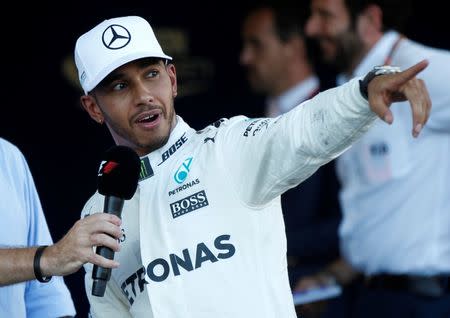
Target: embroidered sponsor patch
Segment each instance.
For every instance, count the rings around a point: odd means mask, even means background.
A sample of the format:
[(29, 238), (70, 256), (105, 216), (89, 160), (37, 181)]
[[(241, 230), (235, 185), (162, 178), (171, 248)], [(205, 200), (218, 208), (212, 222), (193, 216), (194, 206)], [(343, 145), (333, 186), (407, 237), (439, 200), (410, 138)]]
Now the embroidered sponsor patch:
[(209, 205), (206, 194), (204, 190), (203, 190), (177, 201), (170, 204), (170, 208), (172, 213), (173, 218), (175, 218), (204, 207)]

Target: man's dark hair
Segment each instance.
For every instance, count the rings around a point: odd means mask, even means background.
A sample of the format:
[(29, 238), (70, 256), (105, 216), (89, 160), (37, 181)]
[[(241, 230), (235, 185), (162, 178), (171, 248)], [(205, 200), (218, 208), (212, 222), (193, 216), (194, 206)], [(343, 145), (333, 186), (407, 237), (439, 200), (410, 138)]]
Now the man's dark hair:
[(274, 30), (282, 42), (287, 42), (294, 37), (301, 37), (305, 41), (308, 59), (312, 62), (314, 62), (318, 52), (314, 42), (305, 36), (304, 31), (305, 24), (309, 15), (310, 8), (309, 7), (309, 0), (269, 0), (265, 1), (260, 1), (256, 4), (252, 5), (246, 9), (247, 14), (256, 10), (266, 8), (271, 9), (273, 13)]
[(407, 25), (408, 20), (412, 14), (412, 2), (409, 0), (345, 0), (345, 3), (350, 13), (353, 23), (356, 21), (356, 17), (360, 14), (370, 5), (377, 5), (382, 10), (383, 16), (383, 27), (382, 31), (385, 31), (389, 29), (393, 29), (400, 32), (404, 32)]
[(298, 3), (293, 5), (291, 2), (281, 1), (280, 2), (272, 5), (271, 7), (274, 13), (274, 21), (275, 29), (278, 35), (283, 42), (287, 41), (293, 36), (299, 36), (304, 37), (304, 33), (303, 31), (306, 20), (307, 15), (309, 10), (307, 6), (302, 6)]
[(276, 0), (268, 0), (266, 1), (260, 1), (248, 7), (246, 11), (248, 13), (261, 9), (267, 8), (272, 10), (274, 15), (274, 25), (276, 34), (278, 35), (281, 41), (285, 42), (290, 40), (294, 36), (299, 36), (304, 37), (304, 33), (303, 31), (306, 20), (309, 13), (309, 8), (306, 1)]

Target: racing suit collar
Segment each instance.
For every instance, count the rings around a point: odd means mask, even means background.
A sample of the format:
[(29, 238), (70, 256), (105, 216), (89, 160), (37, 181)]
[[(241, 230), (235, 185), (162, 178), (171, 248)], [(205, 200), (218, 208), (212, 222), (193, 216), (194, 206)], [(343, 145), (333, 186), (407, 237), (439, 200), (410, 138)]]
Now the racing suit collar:
[(141, 162), (147, 158), (153, 168), (154, 169), (162, 165), (171, 158), (174, 153), (183, 147), (184, 143), (195, 133), (195, 130), (188, 125), (180, 116), (176, 115), (176, 124), (174, 128), (170, 134), (170, 136), (166, 144), (160, 148), (146, 155), (141, 157)]

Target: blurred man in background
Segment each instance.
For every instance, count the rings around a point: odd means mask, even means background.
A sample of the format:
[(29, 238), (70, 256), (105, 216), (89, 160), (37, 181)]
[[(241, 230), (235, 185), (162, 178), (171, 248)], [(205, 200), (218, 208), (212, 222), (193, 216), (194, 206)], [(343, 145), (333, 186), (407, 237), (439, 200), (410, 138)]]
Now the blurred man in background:
[[(361, 272), (364, 276), (364, 285), (355, 309), (356, 317), (450, 317), (450, 289), (449, 285), (450, 265), (450, 166), (441, 162), (448, 162), (450, 155), (450, 95), (447, 88), (450, 78), (450, 52), (425, 46), (409, 39), (399, 32), (411, 8), (409, 1), (395, 1), (311, 0), (311, 15), (306, 25), (306, 33), (317, 40), (321, 48), (323, 60), (334, 65), (341, 73), (337, 80), (339, 85), (352, 78), (364, 75), (376, 65), (394, 65), (404, 69), (424, 58), (430, 60), (430, 67), (420, 75), (427, 84), (433, 104), (429, 120), (422, 133), (422, 138), (414, 139), (404, 128), (412, 125), (411, 116), (405, 113), (401, 103), (395, 105), (386, 115), (385, 122), (378, 120), (368, 133), (338, 159), (338, 174), (343, 187), (340, 196), (343, 218), (339, 233), (343, 258), (312, 277), (300, 281), (297, 286), (299, 290), (331, 280), (347, 284)], [(415, 133), (423, 130), (421, 124), (414, 124)]]

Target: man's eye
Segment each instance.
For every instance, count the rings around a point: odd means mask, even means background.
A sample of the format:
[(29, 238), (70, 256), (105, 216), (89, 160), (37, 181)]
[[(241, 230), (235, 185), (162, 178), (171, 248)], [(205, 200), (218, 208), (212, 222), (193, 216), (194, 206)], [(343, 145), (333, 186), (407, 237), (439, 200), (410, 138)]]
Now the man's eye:
[(114, 84), (112, 87), (112, 88), (114, 91), (118, 91), (123, 89), (127, 86), (123, 83), (116, 83), (118, 84)]
[(148, 72), (147, 77), (151, 78), (156, 77), (159, 73), (159, 71), (155, 70), (151, 70), (153, 71)]

